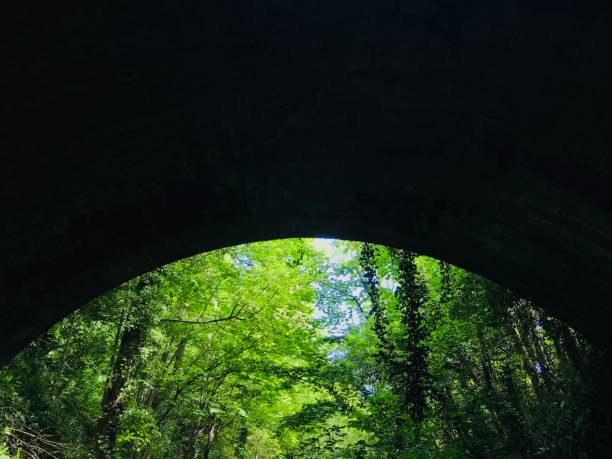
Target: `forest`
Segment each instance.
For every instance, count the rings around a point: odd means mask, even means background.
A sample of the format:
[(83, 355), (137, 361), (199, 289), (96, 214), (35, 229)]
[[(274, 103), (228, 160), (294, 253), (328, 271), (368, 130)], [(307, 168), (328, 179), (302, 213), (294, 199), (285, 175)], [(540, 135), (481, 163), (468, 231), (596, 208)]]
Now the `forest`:
[(290, 239), (241, 245), (205, 253), (167, 265), (129, 281), (85, 305), (40, 336), (0, 369), (0, 458), (364, 458), (609, 458), (612, 432), (612, 374), (608, 358), (588, 343), (580, 334), (533, 303), (492, 282), (450, 264), (408, 251), (369, 243), (315, 239)]

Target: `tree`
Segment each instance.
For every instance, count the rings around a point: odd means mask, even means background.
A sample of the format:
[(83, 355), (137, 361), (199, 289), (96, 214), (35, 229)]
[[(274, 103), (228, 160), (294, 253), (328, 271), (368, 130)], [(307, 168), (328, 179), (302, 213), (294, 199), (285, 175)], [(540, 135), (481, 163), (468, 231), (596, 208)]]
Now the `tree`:
[(485, 279), (445, 263), (406, 251), (365, 243), (335, 241), (325, 254), (310, 240), (295, 239), (236, 246), (175, 262), (127, 282), (86, 305), (42, 335), (0, 371), (0, 450), (4, 454), (30, 457), (197, 458), (291, 458), (550, 457), (605, 457), (612, 428), (610, 385), (612, 378), (607, 359), (577, 333), (528, 301)]

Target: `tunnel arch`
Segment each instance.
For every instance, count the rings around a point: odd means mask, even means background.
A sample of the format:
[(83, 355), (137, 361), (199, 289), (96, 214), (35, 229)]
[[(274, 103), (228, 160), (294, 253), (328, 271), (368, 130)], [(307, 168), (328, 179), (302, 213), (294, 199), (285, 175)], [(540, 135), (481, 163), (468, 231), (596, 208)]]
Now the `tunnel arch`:
[(341, 0), (334, 2), (249, 2), (213, 5), (192, 1), (177, 9), (161, 1), (69, 9), (64, 5), (32, 16), (25, 8), (10, 19), (3, 43), (5, 96), (2, 136), (0, 259), (0, 360), (6, 360), (40, 332), (84, 302), (130, 278), (165, 263), (200, 252), (243, 242), (298, 236), (322, 236), (370, 241), (409, 248), (479, 273), (543, 305), (608, 351), (609, 299), (612, 293), (612, 162), (610, 155), (612, 17), (605, 2), (543, 2), (536, 8), (523, 1), (474, 1), (463, 7), (449, 0), (407, 2), (401, 5)]

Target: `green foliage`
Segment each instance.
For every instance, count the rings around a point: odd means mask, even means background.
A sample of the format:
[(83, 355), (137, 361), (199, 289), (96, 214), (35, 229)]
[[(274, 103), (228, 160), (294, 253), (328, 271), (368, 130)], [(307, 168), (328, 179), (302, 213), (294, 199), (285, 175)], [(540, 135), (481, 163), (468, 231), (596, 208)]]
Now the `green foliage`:
[(336, 241), (325, 254), (312, 241), (297, 239), (242, 245), (178, 261), (129, 281), (89, 303), (42, 335), (0, 371), (0, 457), (231, 458), (321, 458), (606, 457), (612, 428), (609, 362), (577, 333), (522, 298), (486, 280), (445, 263), (408, 252), (375, 245)]

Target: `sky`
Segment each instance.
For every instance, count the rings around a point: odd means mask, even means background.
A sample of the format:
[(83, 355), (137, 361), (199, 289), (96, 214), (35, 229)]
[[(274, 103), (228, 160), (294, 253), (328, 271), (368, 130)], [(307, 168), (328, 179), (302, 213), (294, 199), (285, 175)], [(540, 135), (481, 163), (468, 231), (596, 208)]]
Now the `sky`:
[[(337, 239), (316, 238), (311, 241), (315, 249), (324, 252), (332, 263), (341, 263), (350, 259), (351, 255), (336, 246)], [(345, 334), (349, 325), (358, 325), (363, 319), (354, 311), (351, 313), (353, 306), (347, 303), (342, 303), (337, 305), (340, 312), (345, 316), (345, 320), (328, 331), (329, 335), (340, 335)], [(325, 312), (316, 306), (313, 316), (316, 320), (325, 317)], [(360, 292), (353, 292), (357, 296)]]
[(335, 239), (317, 238), (313, 240), (313, 244), (316, 249), (325, 252), (327, 256), (331, 258), (338, 250), (334, 247)]
[(316, 238), (312, 239), (312, 243), (315, 249), (323, 251), (329, 258), (330, 262), (335, 263), (341, 263), (349, 260), (351, 256), (342, 250), (338, 248), (336, 244), (338, 240), (337, 239), (323, 238)]

